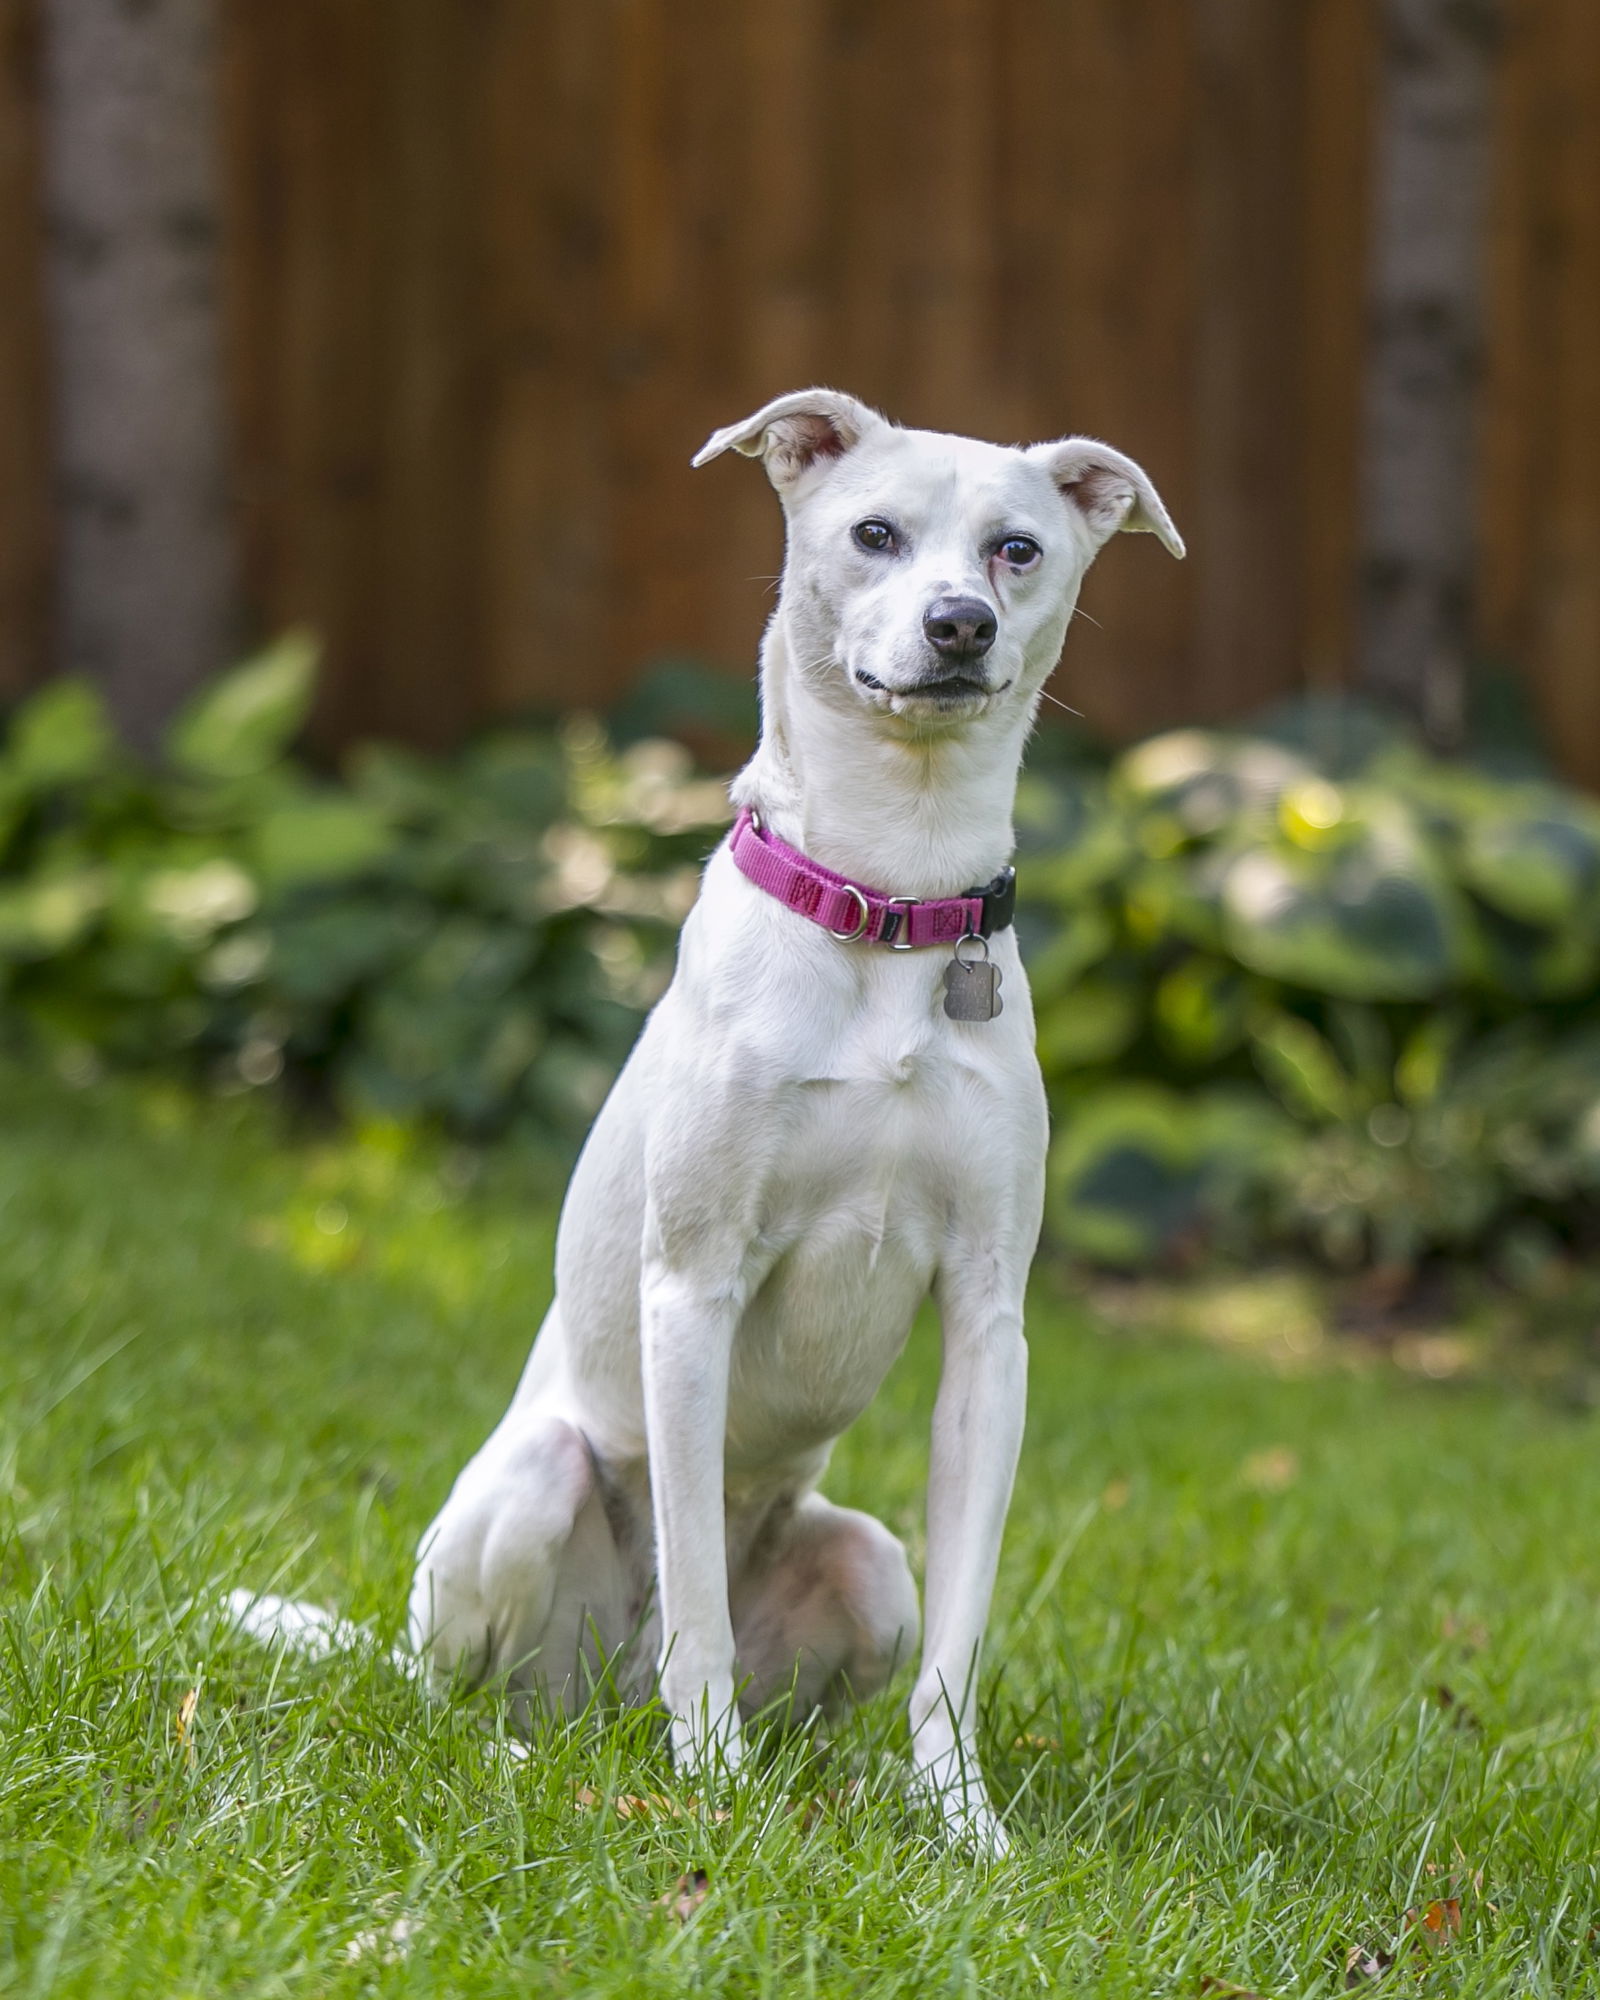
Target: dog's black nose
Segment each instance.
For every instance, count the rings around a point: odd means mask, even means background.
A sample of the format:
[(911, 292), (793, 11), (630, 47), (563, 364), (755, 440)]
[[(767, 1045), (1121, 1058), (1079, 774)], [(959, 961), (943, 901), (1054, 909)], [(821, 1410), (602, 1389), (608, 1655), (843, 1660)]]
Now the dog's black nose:
[(923, 620), (924, 633), (931, 647), (943, 657), (963, 661), (978, 660), (990, 650), (998, 633), (995, 615), (983, 601), (968, 597), (945, 596), (937, 599), (928, 607)]

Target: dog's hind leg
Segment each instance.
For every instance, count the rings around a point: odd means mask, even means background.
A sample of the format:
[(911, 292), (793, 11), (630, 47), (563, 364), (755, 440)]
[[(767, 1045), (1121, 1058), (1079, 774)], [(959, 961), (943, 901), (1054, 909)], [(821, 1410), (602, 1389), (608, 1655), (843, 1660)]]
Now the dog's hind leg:
[(516, 1411), (463, 1471), (439, 1515), (422, 1539), (410, 1603), (411, 1640), (441, 1678), (457, 1676), (473, 1683), (502, 1679), (513, 1693), (570, 1709), (580, 1706), (587, 1692), (580, 1665), (616, 1639), (623, 1591), (620, 1560), (604, 1508), (590, 1446), (577, 1427), (555, 1415)]
[(811, 1493), (762, 1531), (731, 1591), (741, 1709), (749, 1715), (775, 1699), (790, 1698), (796, 1722), (818, 1707), (829, 1714), (875, 1694), (914, 1653), (920, 1624), (917, 1593), (903, 1545), (882, 1523), (862, 1512), (843, 1508)]

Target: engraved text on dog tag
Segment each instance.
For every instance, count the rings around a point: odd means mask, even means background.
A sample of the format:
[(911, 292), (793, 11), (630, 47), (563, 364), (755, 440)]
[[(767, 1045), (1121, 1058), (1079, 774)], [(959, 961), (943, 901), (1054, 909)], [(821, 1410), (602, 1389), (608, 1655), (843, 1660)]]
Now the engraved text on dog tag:
[(1003, 1005), (999, 991), (1001, 974), (998, 967), (986, 958), (969, 962), (961, 958), (959, 950), (945, 971), (944, 1013), (951, 1019), (962, 1021), (990, 1021), (1000, 1014)]

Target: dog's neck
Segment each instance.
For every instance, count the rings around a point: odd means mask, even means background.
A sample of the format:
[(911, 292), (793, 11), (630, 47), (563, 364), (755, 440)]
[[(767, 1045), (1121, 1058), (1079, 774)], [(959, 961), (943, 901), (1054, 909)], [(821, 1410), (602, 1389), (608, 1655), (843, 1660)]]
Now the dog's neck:
[(1011, 859), (1016, 781), (1033, 714), (1032, 704), (1009, 716), (985, 715), (967, 727), (916, 738), (897, 737), (867, 709), (846, 707), (808, 685), (793, 661), (781, 609), (769, 625), (762, 647), (762, 736), (754, 755), (731, 788), (735, 803), (754, 806), (778, 836), (821, 864), (867, 886), (916, 897), (948, 896), (992, 879)]

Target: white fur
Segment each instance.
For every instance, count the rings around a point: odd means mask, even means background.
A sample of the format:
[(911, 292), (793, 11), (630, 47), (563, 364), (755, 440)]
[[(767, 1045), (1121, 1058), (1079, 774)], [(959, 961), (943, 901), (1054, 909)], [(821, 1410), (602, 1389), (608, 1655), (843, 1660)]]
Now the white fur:
[[(677, 972), (596, 1122), (568, 1189), (556, 1250), (557, 1293), (508, 1414), (464, 1471), (421, 1545), (412, 1602), (412, 1635), (441, 1671), (504, 1679), (520, 1701), (575, 1702), (604, 1658), (636, 1699), (659, 1680), (680, 1762), (738, 1761), (742, 1712), (792, 1691), (801, 1710), (873, 1691), (914, 1648), (918, 1603), (902, 1548), (884, 1527), (816, 1493), (833, 1442), (869, 1404), (931, 1290), (944, 1324), (928, 1498), (927, 1631), (911, 1701), (915, 1769), (957, 1833), (1001, 1845), (974, 1761), (975, 1678), (1025, 1412), (1023, 1293), (1040, 1221), (1047, 1122), (1026, 983), (1012, 930), (994, 937), (1005, 1011), (990, 1023), (951, 1022), (940, 1005), (948, 952), (841, 944), (746, 881), (722, 847), (682, 934)], [(1013, 795), (1023, 747), (1089, 561), (1114, 527), (1149, 528), (1182, 553), (1159, 499), (1136, 465), (1088, 439), (1022, 450), (894, 427), (849, 397), (806, 390), (713, 437), (696, 463), (731, 447), (764, 459), (787, 513), (788, 549), (780, 599), (762, 647), (763, 738), (734, 789), (782, 837), (826, 865), (895, 894), (949, 896), (994, 876), (1011, 856)], [(929, 601), (948, 593), (980, 597), (999, 617), (985, 692), (951, 702), (914, 691), (940, 668), (921, 631)], [(897, 553), (864, 552), (850, 531), (869, 515), (896, 524)], [(1044, 555), (1021, 575), (994, 552), (1004, 533), (1031, 535)]]

